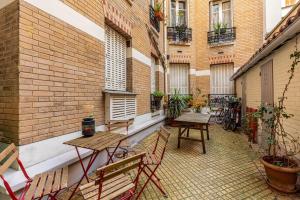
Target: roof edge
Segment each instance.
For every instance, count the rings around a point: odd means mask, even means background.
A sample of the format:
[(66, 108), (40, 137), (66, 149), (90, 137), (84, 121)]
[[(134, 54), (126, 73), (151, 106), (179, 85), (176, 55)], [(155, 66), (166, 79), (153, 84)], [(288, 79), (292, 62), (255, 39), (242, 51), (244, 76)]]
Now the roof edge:
[(238, 78), (246, 72), (260, 61), (266, 57), (276, 49), (281, 46), (288, 40), (294, 37), (300, 32), (300, 8), (299, 8), (296, 15), (289, 18), (286, 23), (282, 26), (278, 32), (274, 33), (272, 38), (268, 39), (252, 56), (246, 63), (233, 74), (230, 80), (234, 80)]

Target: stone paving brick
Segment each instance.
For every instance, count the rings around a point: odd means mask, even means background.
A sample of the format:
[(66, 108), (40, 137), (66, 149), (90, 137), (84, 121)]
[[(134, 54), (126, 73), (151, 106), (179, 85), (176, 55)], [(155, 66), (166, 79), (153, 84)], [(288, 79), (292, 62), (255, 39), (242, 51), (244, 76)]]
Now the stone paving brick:
[[(180, 149), (177, 149), (177, 129), (170, 129), (172, 133), (162, 165), (158, 172), (158, 176), (162, 179), (162, 183), (169, 195), (168, 199), (175, 200), (205, 200), (232, 199), (240, 200), (244, 199), (261, 200), (293, 200), (300, 199), (300, 194), (290, 195), (281, 194), (273, 190), (266, 184), (264, 174), (260, 172), (263, 169), (257, 159), (257, 155), (249, 146), (243, 135), (224, 131), (220, 126), (210, 126), (211, 138), (207, 143), (207, 154), (202, 154), (202, 148), (199, 142), (183, 141)], [(150, 183), (145, 190), (142, 199), (149, 200), (156, 200), (165, 199), (157, 189)], [(144, 147), (153, 140), (154, 134), (142, 142)], [(196, 131), (191, 131), (191, 135), (196, 137), (199, 136)], [(79, 194), (75, 199), (80, 200), (82, 199)], [(63, 194), (60, 199), (64, 199), (65, 194)]]

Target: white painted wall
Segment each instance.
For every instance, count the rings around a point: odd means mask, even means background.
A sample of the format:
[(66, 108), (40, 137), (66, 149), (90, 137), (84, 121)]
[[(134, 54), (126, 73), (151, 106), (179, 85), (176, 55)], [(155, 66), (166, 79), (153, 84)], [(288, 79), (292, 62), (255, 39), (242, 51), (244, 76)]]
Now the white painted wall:
[(281, 0), (265, 0), (265, 17), (264, 15), (265, 21), (265, 33), (267, 33), (271, 31), (280, 21), (282, 17), (282, 10)]

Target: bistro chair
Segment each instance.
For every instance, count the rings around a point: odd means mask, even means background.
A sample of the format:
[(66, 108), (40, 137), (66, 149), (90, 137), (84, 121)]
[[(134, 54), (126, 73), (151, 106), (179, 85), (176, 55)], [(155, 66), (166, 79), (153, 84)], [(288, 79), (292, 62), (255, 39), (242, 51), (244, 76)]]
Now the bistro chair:
[[(97, 178), (95, 181), (88, 183), (80, 187), (82, 195), (85, 200), (109, 200), (117, 198), (121, 200), (129, 200), (133, 198), (136, 193), (140, 175), (142, 171), (143, 165), (143, 159), (146, 153), (142, 153), (135, 155), (103, 167), (97, 170), (96, 174)], [(136, 174), (134, 178), (130, 176), (131, 172), (136, 171), (134, 170), (138, 170), (133, 174)]]
[(144, 167), (142, 172), (146, 175), (147, 179), (143, 186), (142, 187), (138, 195), (137, 194), (137, 199), (138, 199), (149, 182), (150, 181), (152, 181), (156, 187), (160, 190), (162, 194), (166, 197), (168, 196), (167, 194), (162, 187), (160, 180), (156, 174), (157, 169), (158, 169), (161, 164), (164, 157), (165, 152), (168, 141), (170, 136), (170, 133), (166, 128), (162, 127), (158, 133), (156, 138), (149, 146), (145, 148), (146, 150), (146, 154), (143, 160)]
[(128, 131), (131, 124), (132, 125), (134, 120), (133, 119), (129, 119), (127, 120), (111, 120), (106, 123), (106, 124), (108, 131), (112, 131), (119, 128), (126, 128), (126, 132), (128, 135)]
[[(18, 152), (14, 144), (10, 144), (8, 147), (3, 150), (0, 154), (0, 177), (3, 181), (5, 187), (9, 195), (12, 200), (26, 200), (41, 199), (46, 196), (52, 200), (56, 200), (56, 197), (59, 192), (67, 187), (68, 175), (68, 167), (67, 167), (50, 172), (46, 172), (35, 176), (31, 179), (27, 173), (22, 163), (18, 157)], [(12, 190), (11, 186), (9, 184), (6, 180), (3, 175), (16, 160), (20, 167), (23, 174), (27, 180), (24, 188), (20, 195), (17, 197)]]

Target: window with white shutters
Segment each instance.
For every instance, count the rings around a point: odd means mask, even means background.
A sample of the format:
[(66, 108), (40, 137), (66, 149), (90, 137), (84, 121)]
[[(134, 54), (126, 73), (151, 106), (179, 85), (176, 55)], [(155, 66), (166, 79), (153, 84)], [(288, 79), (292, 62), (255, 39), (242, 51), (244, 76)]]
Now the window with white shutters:
[(113, 90), (126, 91), (126, 40), (123, 36), (113, 29), (106, 25), (105, 30), (105, 88), (109, 90)]
[(169, 89), (169, 93), (174, 93), (176, 89), (177, 90), (178, 90), (180, 94), (189, 94), (189, 65), (187, 64), (170, 64), (170, 66), (169, 71), (170, 69), (169, 78), (170, 82)]
[(230, 79), (234, 72), (234, 68), (233, 64), (224, 64), (220, 65), (212, 65), (210, 71), (211, 77), (210, 75), (211, 83), (211, 89), (210, 93), (213, 94), (233, 94), (234, 92), (234, 85), (233, 81), (230, 81)]

